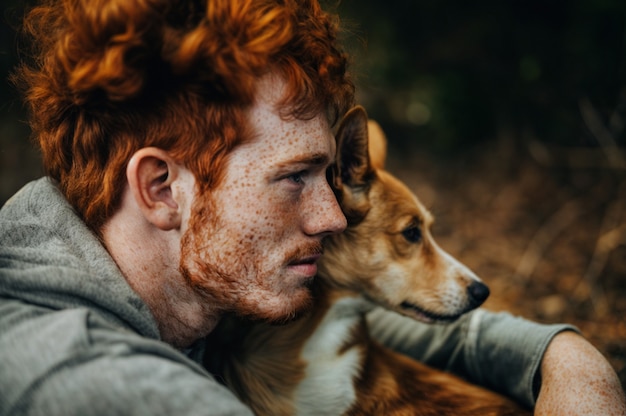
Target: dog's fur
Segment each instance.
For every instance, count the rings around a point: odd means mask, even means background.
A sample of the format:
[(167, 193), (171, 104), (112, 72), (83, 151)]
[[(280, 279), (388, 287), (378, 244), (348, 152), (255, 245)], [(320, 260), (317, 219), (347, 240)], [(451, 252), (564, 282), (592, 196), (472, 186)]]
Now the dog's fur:
[(215, 343), (207, 353), (207, 366), (223, 377), (227, 385), (259, 415), (515, 415), (528, 414), (507, 399), (448, 374), (425, 366), (380, 345), (369, 337), (364, 314), (377, 305), (425, 322), (450, 321), (481, 304), (488, 295), (488, 290), (472, 272), (439, 248), (430, 235), (431, 216), (406, 186), (383, 169), (387, 143), (377, 124), (369, 123), (369, 141), (367, 115), (360, 106), (346, 114), (338, 132), (337, 169), (334, 176), (334, 187), (349, 224), (345, 232), (327, 239), (314, 286), (315, 308), (302, 318), (281, 326), (228, 320), (217, 334), (223, 354), (218, 355)]

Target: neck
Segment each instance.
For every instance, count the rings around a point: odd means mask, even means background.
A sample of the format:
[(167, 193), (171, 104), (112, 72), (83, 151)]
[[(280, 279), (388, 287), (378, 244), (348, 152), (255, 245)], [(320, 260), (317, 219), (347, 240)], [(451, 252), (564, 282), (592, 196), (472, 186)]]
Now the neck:
[(152, 228), (144, 221), (119, 211), (103, 227), (102, 238), (107, 249), (131, 287), (148, 306), (157, 322), (162, 340), (180, 349), (187, 347), (213, 330), (220, 318), (220, 313), (210, 307), (209, 301), (187, 283), (178, 267), (180, 260), (180, 239), (174, 235), (175, 231), (163, 231)]

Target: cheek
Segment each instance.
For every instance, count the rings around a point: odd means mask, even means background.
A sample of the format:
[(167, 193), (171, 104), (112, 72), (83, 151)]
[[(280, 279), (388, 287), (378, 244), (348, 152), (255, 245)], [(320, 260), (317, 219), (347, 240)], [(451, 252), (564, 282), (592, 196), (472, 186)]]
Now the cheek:
[(287, 198), (282, 197), (260, 187), (251, 184), (240, 188), (232, 188), (220, 198), (221, 221), (224, 226), (240, 236), (244, 241), (260, 243), (286, 238), (297, 226), (299, 207)]

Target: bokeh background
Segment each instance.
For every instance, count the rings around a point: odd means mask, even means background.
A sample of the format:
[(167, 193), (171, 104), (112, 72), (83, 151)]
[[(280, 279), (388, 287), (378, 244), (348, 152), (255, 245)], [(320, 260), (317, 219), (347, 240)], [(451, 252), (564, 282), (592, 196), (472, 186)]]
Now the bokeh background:
[[(344, 26), (343, 41), (354, 57), (352, 68), (358, 84), (358, 100), (388, 133), (389, 145), (388, 169), (407, 182), (437, 219), (433, 233), (442, 246), (477, 272), (491, 286), (492, 294), (485, 307), (505, 311), (543, 322), (573, 322), (608, 358), (626, 385), (626, 108), (626, 3), (622, 0), (487, 0), (474, 2), (411, 0), (345, 0), (328, 5), (339, 12)], [(16, 29), (28, 1), (3, 0), (0, 30), (0, 205), (27, 181), (42, 174), (36, 149), (30, 142), (26, 116), (18, 95), (5, 79), (21, 55)]]

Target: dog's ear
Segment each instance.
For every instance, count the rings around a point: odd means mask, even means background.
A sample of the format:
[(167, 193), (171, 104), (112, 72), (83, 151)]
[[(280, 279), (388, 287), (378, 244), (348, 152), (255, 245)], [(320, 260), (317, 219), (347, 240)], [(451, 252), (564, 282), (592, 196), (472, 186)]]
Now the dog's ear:
[(369, 152), (371, 164), (375, 169), (382, 169), (384, 168), (387, 152), (387, 139), (382, 129), (378, 123), (373, 120), (368, 120), (368, 128)]
[(368, 196), (371, 184), (375, 177), (375, 172), (370, 162), (368, 146), (368, 121), (367, 114), (363, 107), (357, 106), (350, 110), (345, 116), (340, 125), (337, 135), (337, 156), (333, 174), (333, 184), (335, 193), (338, 199), (349, 226), (359, 223), (367, 214), (370, 208)]
[(356, 106), (346, 113), (339, 127), (337, 135), (337, 178), (340, 182), (335, 185), (345, 185), (352, 188), (366, 186), (371, 180), (374, 174), (374, 170), (370, 162), (368, 143), (368, 117), (364, 108), (360, 106)]

